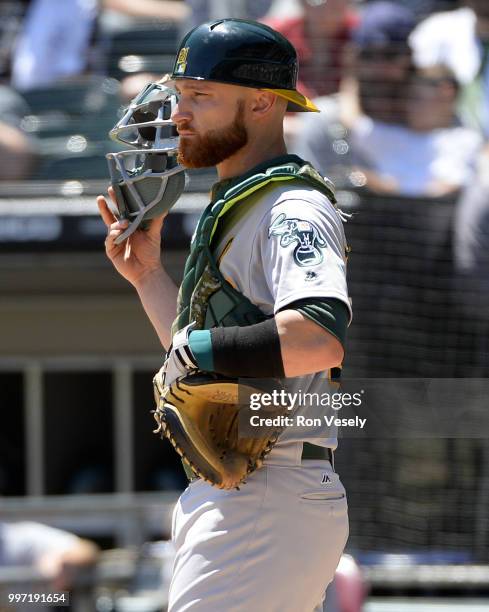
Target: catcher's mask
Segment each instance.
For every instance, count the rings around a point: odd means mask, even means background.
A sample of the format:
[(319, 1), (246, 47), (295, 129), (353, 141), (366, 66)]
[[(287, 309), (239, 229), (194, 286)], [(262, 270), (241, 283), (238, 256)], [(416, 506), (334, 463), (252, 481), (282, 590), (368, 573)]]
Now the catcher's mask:
[(132, 149), (106, 155), (108, 162), (112, 186), (115, 192), (120, 216), (130, 221), (128, 228), (115, 240), (116, 244), (120, 244), (138, 228), (147, 229), (149, 220), (162, 215), (175, 204), (185, 187), (184, 167), (177, 163), (178, 143), (178, 136), (175, 125), (171, 120), (172, 111), (177, 102), (177, 93), (162, 83), (149, 83), (132, 102), (122, 117), (109, 134), (112, 139), (121, 143), (131, 145)]

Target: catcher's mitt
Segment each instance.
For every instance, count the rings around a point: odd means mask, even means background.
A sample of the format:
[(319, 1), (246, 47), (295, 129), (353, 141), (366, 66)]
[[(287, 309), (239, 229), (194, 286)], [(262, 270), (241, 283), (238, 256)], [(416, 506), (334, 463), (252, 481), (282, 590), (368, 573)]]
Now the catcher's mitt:
[[(253, 392), (260, 392), (257, 389), (238, 387), (238, 381), (213, 374), (198, 372), (192, 373), (175, 381), (170, 387), (164, 387), (161, 369), (153, 380), (157, 407), (153, 414), (159, 427), (153, 432), (168, 438), (183, 460), (195, 475), (222, 489), (238, 488), (248, 475), (262, 465), (264, 457), (271, 451), (283, 428), (274, 426), (257, 428), (252, 432), (254, 437), (239, 437), (238, 426), (241, 411), (250, 411), (249, 403), (239, 403), (239, 399)], [(286, 412), (286, 407), (275, 408), (275, 415)]]

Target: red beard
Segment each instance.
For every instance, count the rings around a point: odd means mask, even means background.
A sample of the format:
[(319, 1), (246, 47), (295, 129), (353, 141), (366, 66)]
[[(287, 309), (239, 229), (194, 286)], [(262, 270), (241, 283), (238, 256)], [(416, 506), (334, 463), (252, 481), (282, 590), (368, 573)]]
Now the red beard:
[[(188, 168), (199, 168), (215, 166), (233, 155), (247, 144), (248, 140), (248, 135), (244, 121), (244, 102), (239, 99), (235, 117), (231, 124), (223, 128), (212, 130), (202, 136), (198, 135), (194, 135), (189, 137), (181, 136), (179, 144), (178, 162)], [(191, 129), (186, 125), (179, 125), (180, 129), (184, 130)]]

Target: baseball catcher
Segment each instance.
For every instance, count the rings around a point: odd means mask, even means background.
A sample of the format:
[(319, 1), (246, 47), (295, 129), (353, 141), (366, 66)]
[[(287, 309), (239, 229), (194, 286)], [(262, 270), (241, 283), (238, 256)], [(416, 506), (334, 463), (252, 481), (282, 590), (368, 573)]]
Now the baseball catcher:
[[(289, 399), (320, 388), (339, 375), (344, 355), (343, 347), (352, 312), (346, 282), (347, 247), (342, 216), (337, 208), (333, 185), (306, 161), (286, 151), (282, 126), (286, 112), (317, 112), (316, 106), (296, 89), (298, 67), (296, 51), (284, 37), (263, 24), (237, 19), (223, 19), (199, 25), (181, 41), (170, 79), (138, 97), (117, 132), (138, 155), (125, 155), (126, 173), (116, 157), (111, 160), (112, 185), (108, 193), (120, 212), (114, 215), (103, 196), (97, 200), (107, 228), (106, 253), (119, 273), (133, 285), (166, 353), (165, 363), (154, 379), (157, 433), (168, 438), (182, 458), (189, 480), (173, 511), (172, 536), (176, 550), (168, 607), (169, 612), (248, 612), (252, 610), (279, 612), (319, 612), (348, 537), (346, 492), (333, 465), (338, 433), (321, 419), (309, 427), (289, 426), (289, 416), (311, 414), (311, 405), (269, 400), (286, 385)], [(193, 234), (180, 288), (176, 286), (161, 261), (161, 232), (164, 216), (184, 187), (182, 168), (200, 168), (215, 166), (219, 177)], [(252, 400), (259, 404), (263, 422), (253, 431)], [(135, 132), (128, 138), (126, 128)]]

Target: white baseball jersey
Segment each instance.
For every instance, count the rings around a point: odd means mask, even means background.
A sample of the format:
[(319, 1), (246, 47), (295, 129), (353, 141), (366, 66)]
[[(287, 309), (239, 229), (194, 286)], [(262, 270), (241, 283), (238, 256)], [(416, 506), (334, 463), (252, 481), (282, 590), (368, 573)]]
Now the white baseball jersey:
[[(346, 240), (340, 215), (325, 195), (300, 183), (285, 181), (259, 190), (253, 197), (255, 201), (248, 207), (245, 215), (235, 223), (221, 239), (216, 251), (221, 271), (229, 282), (268, 315), (274, 314), (295, 301), (306, 298), (335, 298), (343, 302), (349, 310), (351, 319), (351, 304), (348, 295), (346, 276)], [(324, 426), (285, 429), (279, 442), (305, 440), (333, 448), (337, 446), (336, 429), (323, 422)], [(297, 389), (305, 393), (320, 389), (327, 390), (324, 373), (298, 378)], [(308, 406), (303, 406), (300, 413), (307, 416)]]

